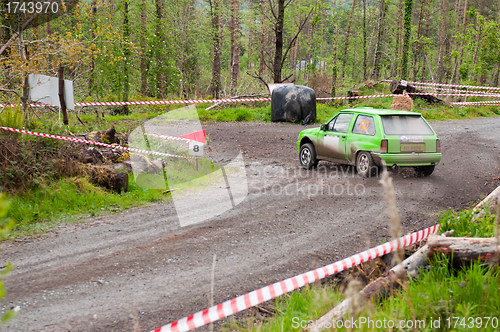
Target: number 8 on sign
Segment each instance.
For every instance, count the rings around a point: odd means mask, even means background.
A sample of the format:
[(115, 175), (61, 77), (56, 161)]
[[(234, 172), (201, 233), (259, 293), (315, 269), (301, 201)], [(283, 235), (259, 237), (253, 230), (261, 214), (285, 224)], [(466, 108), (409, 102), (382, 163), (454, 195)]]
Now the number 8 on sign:
[(205, 144), (198, 142), (194, 141), (190, 141), (189, 144), (189, 154), (193, 156), (203, 156), (203, 145)]

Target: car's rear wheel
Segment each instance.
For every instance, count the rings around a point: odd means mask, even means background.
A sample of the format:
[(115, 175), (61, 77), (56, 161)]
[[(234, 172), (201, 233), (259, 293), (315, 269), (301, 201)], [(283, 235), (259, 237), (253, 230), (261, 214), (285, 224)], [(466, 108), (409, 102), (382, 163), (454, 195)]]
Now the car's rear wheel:
[(414, 167), (416, 174), (419, 177), (424, 177), (428, 176), (432, 174), (435, 168), (435, 165), (431, 165), (427, 166), (418, 166)]
[(356, 160), (356, 169), (358, 174), (362, 177), (368, 177), (373, 175), (376, 173), (377, 167), (374, 163), (373, 159), (370, 153), (366, 151), (363, 151), (358, 153)]
[(309, 170), (317, 166), (318, 162), (316, 158), (316, 152), (314, 146), (310, 143), (306, 143), (301, 146), (299, 155), (299, 159), (302, 166), (304, 168)]

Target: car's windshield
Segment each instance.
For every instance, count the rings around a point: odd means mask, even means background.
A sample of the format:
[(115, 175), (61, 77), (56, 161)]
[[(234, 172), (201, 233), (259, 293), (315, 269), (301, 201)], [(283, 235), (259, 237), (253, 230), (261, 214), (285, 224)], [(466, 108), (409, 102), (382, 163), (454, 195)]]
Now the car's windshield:
[(421, 116), (409, 115), (396, 115), (392, 116), (387, 115), (381, 116), (385, 134), (388, 135), (434, 135), (433, 131)]

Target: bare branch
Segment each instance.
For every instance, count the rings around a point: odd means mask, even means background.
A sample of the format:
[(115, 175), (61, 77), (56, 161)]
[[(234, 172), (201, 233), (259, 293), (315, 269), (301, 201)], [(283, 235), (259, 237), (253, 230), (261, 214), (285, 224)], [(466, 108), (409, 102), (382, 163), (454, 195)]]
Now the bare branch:
[(269, 0), (269, 4), (270, 6), (271, 12), (276, 20), (278, 19), (275, 13), (274, 8), (272, 4), (272, 2), (273, 1)]
[(5, 92), (15, 93), (19, 98), (20, 96), (20, 95), (17, 91), (9, 89), (6, 89), (0, 88), (0, 91)]
[(293, 72), (292, 74), (288, 75), (286, 78), (282, 79), (280, 83), (282, 83), (287, 80), (291, 77), (293, 76)]
[(300, 33), (303, 29), (308, 20), (312, 13), (314, 8), (311, 8), (311, 9), (306, 17), (303, 22), (299, 25), (299, 29), (290, 43), (287, 48), (281, 62), (281, 65), (282, 67), (284, 63), (290, 50), (294, 45)]
[(268, 89), (268, 86), (264, 79), (259, 75), (255, 73), (256, 74), (252, 74), (247, 71), (246, 74), (254, 78), (258, 79), (264, 84), (266, 89)]
[[(18, 31), (8, 40), (6, 44), (4, 44), (0, 50), (0, 56), (7, 48), (19, 35), (19, 31)], [(21, 33), (33, 20), (36, 16), (37, 15), (33, 16), (24, 23), (20, 30)]]

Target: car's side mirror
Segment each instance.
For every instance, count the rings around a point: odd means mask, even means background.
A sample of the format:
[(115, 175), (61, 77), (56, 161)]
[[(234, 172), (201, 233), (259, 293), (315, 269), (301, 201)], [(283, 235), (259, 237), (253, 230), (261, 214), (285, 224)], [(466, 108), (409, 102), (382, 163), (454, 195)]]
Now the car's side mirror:
[(326, 124), (322, 124), (320, 127), (320, 130), (325, 131), (326, 131), (327, 124), (326, 126)]

